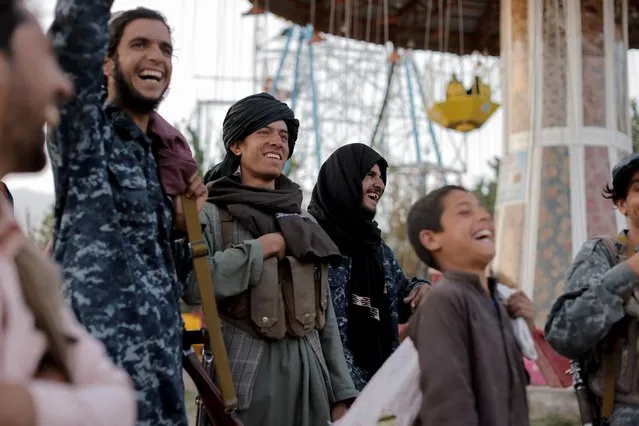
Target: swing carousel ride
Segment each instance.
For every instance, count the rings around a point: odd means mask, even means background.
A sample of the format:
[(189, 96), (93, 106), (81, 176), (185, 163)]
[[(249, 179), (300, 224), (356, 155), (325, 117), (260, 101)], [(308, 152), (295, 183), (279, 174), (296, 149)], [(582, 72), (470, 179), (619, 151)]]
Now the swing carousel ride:
[[(266, 13), (266, 2), (271, 12), (299, 25), (307, 25), (309, 31), (313, 31), (312, 41), (319, 42), (323, 40), (320, 32), (337, 35), (361, 41), (376, 43), (389, 43), (393, 50), (388, 59), (392, 65), (402, 61), (398, 48), (404, 48), (402, 53), (409, 55), (416, 48), (457, 54), (461, 57), (465, 54), (464, 46), (470, 47), (470, 52), (495, 53), (495, 38), (498, 34), (494, 27), (487, 31), (477, 31), (476, 38), (465, 39), (464, 22), (472, 27), (478, 27), (477, 18), (494, 19), (498, 6), (495, 1), (483, 2), (439, 2), (437, 7), (434, 0), (426, 2), (412, 1), (394, 2), (390, 10), (388, 1), (359, 1), (325, 2), (319, 8), (322, 12), (318, 13), (318, 1), (296, 1), (298, 2), (254, 0), (249, 14)], [(491, 88), (477, 75), (473, 75), (471, 87), (467, 89), (454, 73), (446, 89), (446, 100), (432, 104), (429, 109), (426, 99), (422, 99), (429, 119), (449, 129), (465, 133), (480, 128), (496, 110), (499, 105), (491, 101)], [(424, 41), (421, 45), (416, 46), (416, 40)], [(422, 77), (417, 70), (416, 78)], [(476, 15), (479, 10), (482, 16)]]
[[(609, 176), (612, 165), (631, 151), (627, 62), (627, 49), (639, 47), (639, 0), (267, 0), (237, 1), (220, 1), (254, 26), (251, 85), (240, 94), (265, 90), (291, 105), (302, 124), (294, 158), (285, 171), (302, 185), (307, 199), (322, 161), (339, 146), (353, 142), (366, 142), (385, 155), (391, 167), (387, 201), (377, 216), (404, 268), (411, 274), (409, 248), (392, 237), (400, 232), (407, 208), (420, 194), (445, 182), (473, 183), (468, 177), (491, 173), (485, 164), (497, 155), (501, 158), (495, 214), (497, 233), (497, 254), (494, 267), (525, 290), (537, 306), (539, 325), (560, 293), (566, 266), (588, 236), (615, 233), (624, 222), (600, 196), (600, 189)], [(200, 102), (198, 121), (206, 145), (218, 138), (222, 120), (203, 110), (208, 104)]]
[[(254, 83), (250, 91), (266, 91), (288, 103), (300, 119), (302, 126), (294, 157), (286, 167), (286, 172), (300, 182), (308, 196), (321, 164), (332, 151), (346, 143), (359, 142), (370, 144), (387, 158), (392, 169), (395, 183), (419, 181), (418, 193), (444, 182), (459, 182), (469, 169), (469, 155), (482, 164), (470, 166), (472, 172), (483, 172), (487, 161), (497, 154), (501, 144), (499, 126), (492, 126), (488, 133), (478, 130), (499, 107), (498, 60), (478, 52), (468, 51), (466, 56), (419, 51), (409, 47), (396, 46), (392, 39), (394, 25), (380, 2), (358, 1), (296, 2), (258, 1), (244, 2), (243, 19), (254, 19)], [(421, 35), (423, 41), (439, 46), (440, 51), (465, 52), (464, 42), (453, 48), (451, 44), (460, 42), (449, 31), (463, 22), (463, 12), (455, 5), (448, 5), (446, 14), (439, 16), (433, 13)], [(198, 128), (203, 129), (206, 146), (220, 135), (215, 133), (217, 124), (205, 124), (205, 118), (211, 115), (198, 111)], [(492, 146), (478, 149), (478, 142), (487, 135)], [(315, 20), (326, 23), (320, 32), (315, 30)], [(200, 109), (208, 106), (205, 101), (200, 103)], [(415, 185), (399, 185), (412, 189)]]
[[(322, 159), (336, 145), (363, 139), (382, 152), (395, 167), (390, 224), (405, 212), (397, 209), (397, 199), (411, 200), (432, 186), (467, 175), (477, 163), (486, 161), (485, 152), (501, 156), (495, 215), (498, 253), (492, 268), (522, 288), (536, 304), (536, 323), (541, 328), (554, 301), (561, 295), (566, 269), (585, 240), (595, 235), (612, 235), (625, 226), (625, 220), (601, 195), (601, 188), (609, 179), (611, 168), (632, 150), (628, 81), (628, 49), (639, 48), (639, 0), (252, 0), (247, 15), (275, 14), (291, 24), (283, 34), (286, 53), (294, 37), (300, 42), (292, 60), (293, 73), (285, 67), (287, 56), (282, 54), (276, 66), (264, 66), (265, 88), (301, 108), (303, 89), (310, 93), (315, 152), (301, 161), (311, 161), (300, 168), (312, 177)], [(344, 83), (340, 91), (322, 93), (319, 75)], [(315, 115), (326, 121), (354, 120), (340, 127), (348, 132), (328, 131)], [(313, 54), (326, 47), (323, 65), (313, 65)], [(300, 72), (302, 50), (309, 57), (309, 73)], [(549, 359), (545, 379), (553, 375)], [(331, 75), (329, 70), (336, 65), (339, 72)], [(495, 137), (501, 142), (496, 150)], [(285, 75), (294, 77), (286, 83)]]
[[(267, 91), (288, 104), (300, 119), (301, 127), (294, 158), (287, 164), (285, 172), (302, 185), (307, 202), (321, 164), (339, 146), (355, 142), (367, 143), (386, 156), (391, 172), (386, 197), (389, 201), (381, 206), (378, 217), (392, 247), (408, 252), (399, 241), (393, 241), (393, 228), (402, 228), (411, 202), (429, 189), (445, 183), (459, 183), (469, 175), (490, 175), (487, 162), (499, 154), (502, 143), (500, 122), (491, 118), (500, 115), (499, 61), (482, 50), (468, 49), (468, 40), (459, 40), (453, 30), (470, 23), (458, 4), (448, 2), (440, 15), (433, 0), (429, 16), (424, 16), (419, 42), (398, 44), (393, 38), (396, 31), (395, 6), (383, 1), (299, 1), (220, 1), (219, 16), (230, 14), (229, 9), (236, 10), (241, 24), (253, 24), (253, 70), (250, 87), (245, 80), (236, 98), (257, 91)], [(223, 113), (229, 104), (203, 98), (198, 104), (195, 120), (206, 150), (218, 147)], [(418, 50), (424, 43), (436, 46), (432, 51)], [(229, 88), (228, 82), (219, 84), (218, 93)]]

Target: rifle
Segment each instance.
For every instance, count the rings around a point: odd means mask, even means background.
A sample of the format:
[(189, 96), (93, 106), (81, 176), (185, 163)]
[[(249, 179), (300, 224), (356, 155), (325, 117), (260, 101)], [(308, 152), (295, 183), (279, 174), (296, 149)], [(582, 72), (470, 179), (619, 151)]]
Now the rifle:
[[(227, 412), (220, 391), (211, 378), (210, 374), (202, 365), (194, 350), (192, 349), (192, 345), (201, 344), (207, 345), (208, 336), (206, 330), (204, 329), (198, 331), (190, 331), (184, 330), (183, 341), (183, 366), (195, 385), (198, 392), (198, 413), (197, 417), (205, 416), (209, 423), (214, 426), (242, 426), (241, 422), (237, 418), (235, 414)], [(205, 409), (200, 412), (201, 407)]]
[(598, 416), (593, 416), (593, 396), (590, 392), (583, 377), (582, 378), (583, 371), (580, 360), (570, 360), (570, 368), (567, 372), (572, 375), (573, 386), (577, 400), (581, 419), (582, 426), (593, 426), (599, 423), (594, 423), (594, 418), (598, 418)]
[[(199, 218), (195, 201), (182, 195), (181, 199), (185, 217), (189, 244), (193, 260), (194, 271), (199, 287), (204, 315), (208, 329), (201, 332), (184, 332), (183, 341), (183, 367), (191, 377), (198, 390), (199, 400), (204, 407), (210, 423), (214, 426), (241, 426), (241, 423), (233, 413), (237, 405), (237, 400), (228, 359), (221, 331), (221, 324), (214, 295), (214, 290), (208, 263), (208, 248), (203, 240)], [(203, 368), (191, 346), (206, 343), (213, 355), (220, 388), (219, 390), (206, 370)]]

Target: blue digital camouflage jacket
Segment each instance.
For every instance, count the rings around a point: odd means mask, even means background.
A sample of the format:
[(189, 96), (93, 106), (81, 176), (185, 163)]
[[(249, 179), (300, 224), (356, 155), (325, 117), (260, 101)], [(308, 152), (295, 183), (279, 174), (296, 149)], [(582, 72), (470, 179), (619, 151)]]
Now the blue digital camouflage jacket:
[[(391, 316), (393, 327), (393, 351), (399, 346), (399, 336), (398, 325), (408, 320), (410, 309), (403, 301), (414, 288), (428, 283), (427, 281), (415, 278), (408, 280), (404, 274), (392, 250), (383, 241), (378, 248), (379, 253), (383, 260), (387, 293), (390, 300)], [(348, 325), (347, 308), (347, 298), (351, 264), (351, 258), (345, 256), (341, 265), (336, 268), (329, 268), (329, 275), (328, 279), (335, 311), (348, 368), (356, 388), (360, 392), (372, 377), (355, 363), (348, 341), (347, 329)]]
[(144, 134), (123, 111), (113, 106), (104, 106), (102, 90), (102, 66), (106, 53), (111, 0), (58, 0), (51, 34), (56, 55), (64, 70), (71, 75), (75, 85), (76, 97), (62, 107), (59, 128), (49, 132), (47, 143), (52, 164), (56, 188), (54, 258), (62, 266), (65, 297), (81, 323), (96, 337), (104, 343), (111, 358), (131, 375), (137, 392), (139, 426), (186, 426), (181, 360), (181, 320), (179, 307), (180, 287), (177, 280), (169, 239), (172, 223), (171, 203), (161, 188), (151, 139)]

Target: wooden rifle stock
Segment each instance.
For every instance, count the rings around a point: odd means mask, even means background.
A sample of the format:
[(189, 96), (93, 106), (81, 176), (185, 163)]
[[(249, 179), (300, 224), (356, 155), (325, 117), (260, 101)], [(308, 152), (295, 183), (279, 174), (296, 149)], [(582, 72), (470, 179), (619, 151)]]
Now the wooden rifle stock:
[(194, 383), (199, 395), (201, 403), (205, 409), (208, 420), (214, 426), (242, 426), (242, 423), (238, 420), (234, 414), (227, 412), (219, 390), (207, 373), (194, 351), (191, 349), (183, 351), (183, 367), (189, 375)]

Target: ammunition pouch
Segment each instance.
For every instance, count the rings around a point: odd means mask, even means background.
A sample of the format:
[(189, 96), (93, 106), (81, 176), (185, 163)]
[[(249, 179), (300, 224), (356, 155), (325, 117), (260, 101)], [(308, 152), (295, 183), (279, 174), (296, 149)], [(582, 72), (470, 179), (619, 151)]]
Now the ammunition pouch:
[[(328, 265), (302, 262), (290, 256), (280, 260), (274, 257), (264, 260), (260, 279), (257, 284), (241, 294), (218, 302), (220, 313), (224, 320), (256, 337), (278, 340), (288, 337), (303, 337), (315, 329), (321, 329), (325, 326), (328, 297)], [(223, 244), (224, 250), (232, 245), (232, 217), (221, 214), (224, 210), (220, 209)]]

